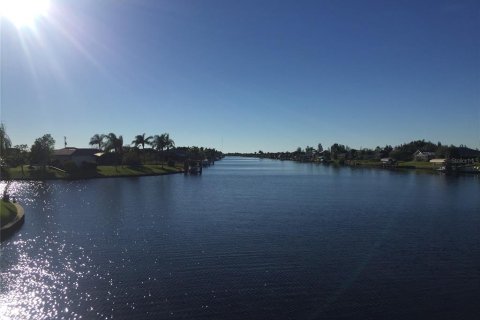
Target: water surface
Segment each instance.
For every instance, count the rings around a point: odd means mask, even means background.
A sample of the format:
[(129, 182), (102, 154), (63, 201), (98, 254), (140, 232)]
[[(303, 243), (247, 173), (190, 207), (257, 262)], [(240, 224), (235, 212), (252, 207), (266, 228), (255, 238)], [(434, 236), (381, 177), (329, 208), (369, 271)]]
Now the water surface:
[(236, 158), (227, 158), (205, 170), (202, 176), (175, 175), (137, 178), (121, 178), (75, 181), (19, 182), (11, 184), (11, 192), (26, 209), (26, 220), (19, 232), (1, 244), (0, 272), (0, 317), (8, 319), (94, 318), (135, 319), (395, 319), (430, 318), (469, 319), (479, 317), (480, 274), (480, 179), (474, 176), (451, 177), (442, 175), (360, 168), (340, 168), (282, 161)]

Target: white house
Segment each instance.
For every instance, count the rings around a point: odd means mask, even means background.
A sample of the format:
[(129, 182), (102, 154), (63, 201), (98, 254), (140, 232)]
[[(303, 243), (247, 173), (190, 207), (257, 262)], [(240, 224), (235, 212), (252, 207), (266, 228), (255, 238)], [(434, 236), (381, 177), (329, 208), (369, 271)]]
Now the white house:
[(435, 154), (434, 152), (429, 152), (417, 150), (413, 155), (415, 161), (428, 161), (433, 158), (434, 158)]

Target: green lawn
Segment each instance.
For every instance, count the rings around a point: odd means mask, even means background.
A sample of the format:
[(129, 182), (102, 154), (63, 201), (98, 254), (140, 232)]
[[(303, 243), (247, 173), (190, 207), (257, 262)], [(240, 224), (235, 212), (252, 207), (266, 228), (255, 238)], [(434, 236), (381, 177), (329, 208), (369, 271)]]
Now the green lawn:
[(355, 164), (355, 165), (368, 166), (382, 166), (382, 162), (378, 160), (352, 160), (351, 162)]
[(404, 162), (402, 161), (398, 163), (398, 167), (401, 168), (403, 167), (410, 168), (414, 167), (416, 169), (435, 169), (439, 167), (438, 165), (436, 166), (429, 162), (412, 161), (408, 161)]
[(180, 172), (184, 169), (182, 166), (175, 166), (175, 167), (156, 165), (144, 165), (140, 166), (116, 166), (97, 166), (97, 172), (98, 176), (103, 177), (126, 176), (156, 175), (167, 174), (169, 173)]
[(5, 176), (15, 180), (28, 179), (36, 180), (51, 179), (87, 178), (104, 177), (127, 176), (159, 175), (179, 172), (183, 172), (183, 165), (180, 164), (173, 167), (165, 165), (152, 165), (130, 166), (125, 165), (113, 166), (98, 166), (96, 172), (79, 172), (73, 175), (49, 168), (44, 173), (40, 168), (31, 170), (26, 166), (24, 166), (23, 174), (20, 166), (8, 169), (8, 173)]
[(14, 204), (1, 200), (0, 201), (0, 225), (3, 226), (8, 223), (14, 219), (17, 213), (17, 210)]
[(68, 177), (65, 173), (55, 170), (48, 168), (44, 172), (41, 167), (34, 167), (34, 169), (29, 169), (29, 165), (24, 165), (22, 173), (22, 167), (20, 166), (15, 167), (11, 168), (8, 168), (8, 172), (10, 179), (39, 179), (37, 180), (46, 179), (60, 179)]
[[(398, 168), (407, 168), (424, 169), (433, 170), (438, 168), (440, 166), (436, 165), (436, 166), (431, 163), (427, 162), (413, 161), (400, 161), (396, 164)], [(353, 160), (352, 163), (357, 165), (364, 166), (373, 166), (380, 167), (384, 164), (378, 160)]]

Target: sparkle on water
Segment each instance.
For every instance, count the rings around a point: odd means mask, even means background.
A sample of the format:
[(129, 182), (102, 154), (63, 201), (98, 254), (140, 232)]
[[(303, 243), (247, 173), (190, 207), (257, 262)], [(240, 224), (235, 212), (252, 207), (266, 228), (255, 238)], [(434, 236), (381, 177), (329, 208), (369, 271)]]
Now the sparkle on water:
[[(471, 314), (479, 310), (474, 302), (478, 292), (478, 235), (479, 177), (450, 177), (371, 169), (338, 168), (283, 162), (226, 159), (197, 177), (179, 175), (136, 179), (107, 179), (80, 181), (12, 182), (7, 188), (27, 210), (26, 222), (18, 232), (0, 245), (0, 319), (148, 318), (204, 319), (217, 318), (244, 319), (249, 318), (344, 318), (352, 312), (368, 319), (380, 314), (392, 319), (432, 316)], [(0, 193), (7, 184), (0, 181)]]

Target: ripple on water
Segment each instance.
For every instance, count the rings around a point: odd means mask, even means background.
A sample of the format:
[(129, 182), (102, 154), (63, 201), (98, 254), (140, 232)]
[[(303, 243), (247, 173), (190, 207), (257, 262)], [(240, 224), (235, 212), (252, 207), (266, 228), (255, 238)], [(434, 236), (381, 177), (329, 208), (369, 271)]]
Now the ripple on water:
[[(0, 276), (0, 318), (5, 319), (48, 319), (65, 317), (70, 319), (79, 317), (74, 311), (74, 301), (89, 301), (85, 293), (78, 293), (76, 289), (81, 279), (90, 273), (88, 266), (89, 259), (80, 247), (74, 247), (64, 242), (59, 242), (53, 237), (49, 237), (45, 240), (39, 238), (14, 241), (1, 248), (2, 258), (0, 262), (1, 269)], [(15, 250), (6, 250), (8, 246), (14, 246)], [(6, 261), (11, 261), (8, 265)]]

